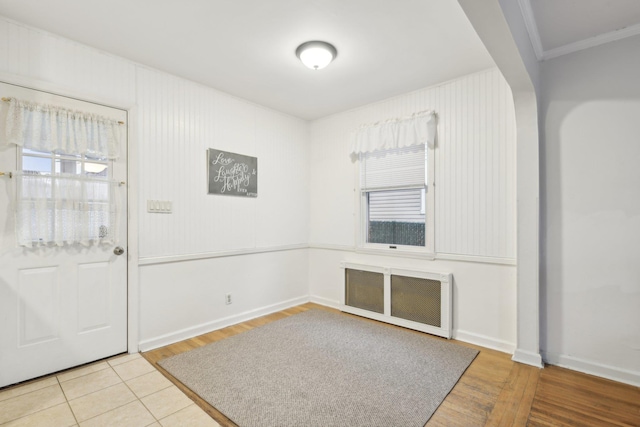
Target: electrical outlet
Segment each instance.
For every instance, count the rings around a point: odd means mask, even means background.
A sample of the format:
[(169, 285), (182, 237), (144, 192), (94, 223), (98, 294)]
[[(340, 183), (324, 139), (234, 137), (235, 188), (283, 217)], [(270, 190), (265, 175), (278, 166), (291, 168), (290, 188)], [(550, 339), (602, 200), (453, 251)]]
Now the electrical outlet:
[(227, 293), (225, 296), (225, 304), (227, 305), (232, 304), (232, 297), (231, 293)]

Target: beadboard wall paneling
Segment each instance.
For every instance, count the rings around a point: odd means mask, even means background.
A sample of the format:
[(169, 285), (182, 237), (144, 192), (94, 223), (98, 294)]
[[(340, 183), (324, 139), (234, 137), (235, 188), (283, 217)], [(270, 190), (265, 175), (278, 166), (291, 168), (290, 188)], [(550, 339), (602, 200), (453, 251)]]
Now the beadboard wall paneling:
[[(5, 19), (0, 20), (0, 71), (51, 83), (75, 94), (127, 106), (137, 105), (138, 119), (133, 140), (139, 153), (139, 163), (131, 166), (139, 175), (140, 257), (170, 256), (307, 243), (308, 236), (308, 123), (168, 74), (148, 68), (66, 39)], [(206, 148), (216, 148), (258, 157), (258, 199), (207, 195), (206, 180)], [(147, 199), (173, 201), (173, 214), (150, 214), (145, 211)]]
[[(168, 74), (138, 66), (137, 71), (137, 94), (139, 127), (140, 177), (140, 257), (166, 256), (245, 249), (306, 243), (308, 226), (308, 125), (305, 121), (293, 118)], [(206, 153), (208, 147), (258, 157), (258, 198), (248, 198), (207, 194)], [(173, 214), (147, 214), (146, 200), (169, 200), (173, 202)]]
[(515, 258), (516, 226), (515, 156), (516, 152), (515, 115), (511, 91), (498, 69), (491, 69), (445, 83), (314, 121), (311, 125), (311, 209), (310, 242), (317, 244), (353, 246), (356, 242), (357, 210), (357, 163), (351, 162), (348, 153), (352, 131), (360, 125), (408, 115), (431, 108), (438, 113), (438, 143), (435, 155), (436, 211), (435, 247), (437, 252), (488, 257)]
[(87, 99), (98, 99), (121, 106), (133, 106), (135, 102), (135, 65), (120, 58), (83, 45), (0, 17), (0, 71), (52, 83), (59, 87), (68, 88), (74, 93), (85, 94)]

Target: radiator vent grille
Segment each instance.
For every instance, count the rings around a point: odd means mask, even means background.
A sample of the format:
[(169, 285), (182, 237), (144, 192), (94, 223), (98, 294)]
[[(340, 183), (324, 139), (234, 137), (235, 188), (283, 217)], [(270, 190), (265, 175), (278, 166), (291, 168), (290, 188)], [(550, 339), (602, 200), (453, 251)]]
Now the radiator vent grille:
[(421, 278), (391, 275), (391, 316), (413, 321), (437, 327), (441, 327), (441, 285), (440, 281)]
[(344, 294), (340, 302), (342, 311), (349, 313), (448, 338), (452, 336), (452, 325), (453, 297), (452, 290), (453, 276), (449, 273), (395, 267), (391, 266), (341, 262), (340, 267), (344, 272)]
[(345, 304), (354, 307), (378, 313), (384, 313), (384, 275), (380, 273), (350, 269), (345, 269)]

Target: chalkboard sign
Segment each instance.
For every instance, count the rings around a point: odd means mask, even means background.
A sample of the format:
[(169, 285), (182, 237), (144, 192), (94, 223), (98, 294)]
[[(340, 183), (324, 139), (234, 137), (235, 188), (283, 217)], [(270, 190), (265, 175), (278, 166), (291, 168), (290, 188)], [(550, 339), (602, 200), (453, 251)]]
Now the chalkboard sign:
[(257, 158), (214, 149), (208, 149), (207, 157), (208, 171), (208, 194), (215, 194), (250, 197), (257, 197)]

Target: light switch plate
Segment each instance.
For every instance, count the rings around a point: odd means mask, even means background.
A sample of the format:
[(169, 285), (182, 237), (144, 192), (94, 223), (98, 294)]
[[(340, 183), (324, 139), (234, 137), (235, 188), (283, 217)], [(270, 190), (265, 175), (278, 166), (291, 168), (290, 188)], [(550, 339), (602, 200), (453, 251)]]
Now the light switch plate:
[(172, 213), (172, 201), (154, 200), (147, 200), (147, 212), (152, 213)]

